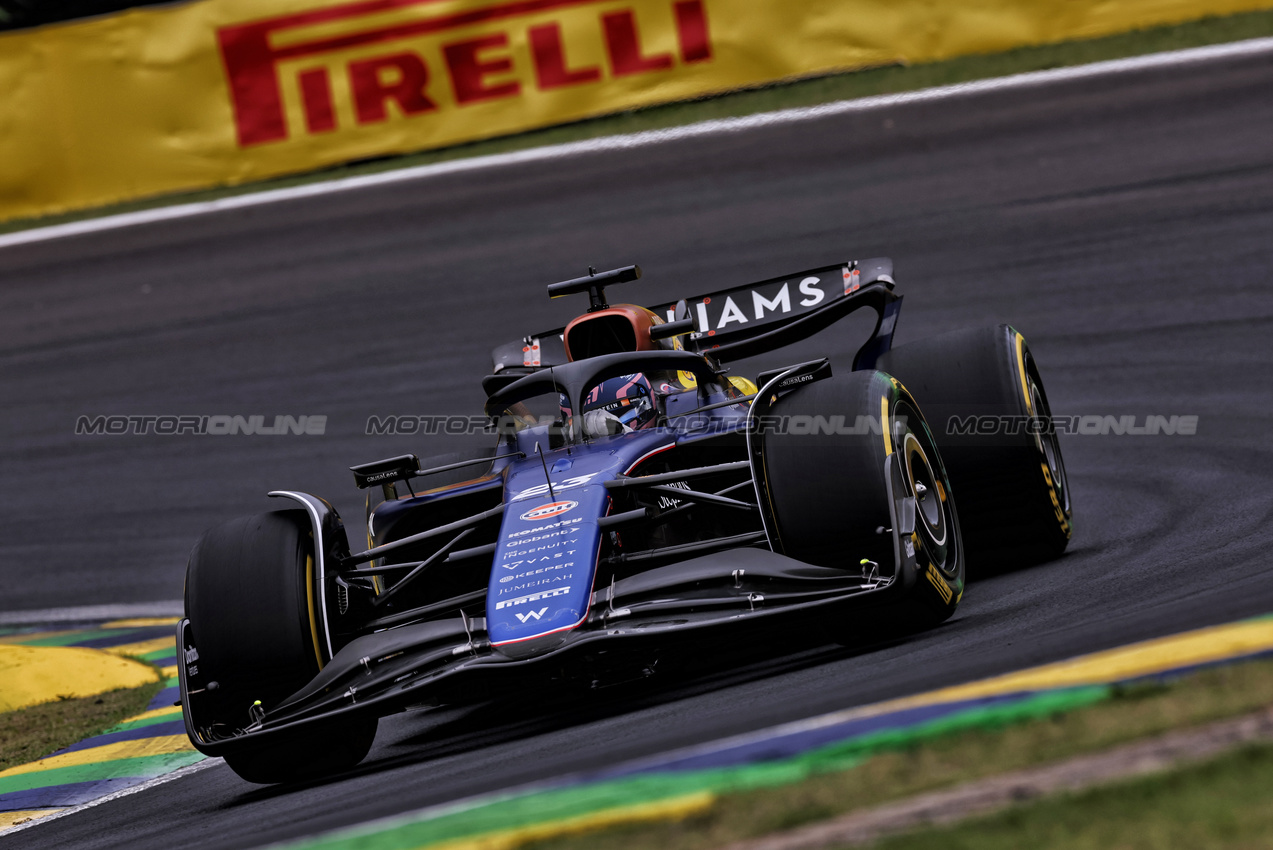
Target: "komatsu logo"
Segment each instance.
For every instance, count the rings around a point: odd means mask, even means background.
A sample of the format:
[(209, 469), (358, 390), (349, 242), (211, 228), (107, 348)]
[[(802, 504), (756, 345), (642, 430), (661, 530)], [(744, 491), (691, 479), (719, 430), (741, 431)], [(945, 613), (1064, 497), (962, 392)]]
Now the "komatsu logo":
[(562, 521), (529, 529), (511, 532), (505, 536), (508, 539), (518, 538), (554, 529), (559, 529), (563, 527), (582, 522), (582, 517), (563, 520)]
[(562, 587), (504, 601), (498, 602), (496, 606), (496, 610), (500, 610), (505, 608), (542, 600), (570, 593), (571, 587)]

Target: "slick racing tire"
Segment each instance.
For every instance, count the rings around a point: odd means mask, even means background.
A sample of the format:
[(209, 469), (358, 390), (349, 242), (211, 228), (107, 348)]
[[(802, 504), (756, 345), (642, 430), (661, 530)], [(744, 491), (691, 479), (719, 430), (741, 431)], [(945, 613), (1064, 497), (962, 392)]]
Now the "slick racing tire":
[[(287, 510), (239, 518), (208, 530), (194, 546), (186, 572), (185, 609), (204, 676), (219, 686), (205, 696), (214, 730), (230, 734), (249, 725), (256, 702), (267, 712), (308, 683), (328, 660), (321, 643), (314, 608), (314, 563), (309, 522), (304, 512)], [(378, 721), (373, 718), (267, 737), (256, 746), (225, 754), (226, 763), (244, 779), (261, 784), (295, 781), (347, 769), (357, 764), (370, 749)]]
[(997, 570), (1052, 560), (1064, 551), (1073, 533), (1070, 493), (1060, 446), (1051, 425), (1051, 412), (1038, 369), (1023, 336), (1008, 325), (962, 330), (902, 345), (881, 356), (876, 367), (898, 378), (923, 404), (956, 493), (971, 572)]
[[(897, 554), (912, 548), (915, 557), (890, 586), (833, 615), (825, 624), (831, 638), (847, 644), (871, 635), (911, 633), (938, 625), (953, 614), (963, 593), (965, 570), (959, 519), (939, 453), (916, 402), (901, 384), (882, 372), (864, 371), (825, 379), (799, 388), (778, 399), (769, 410), (775, 432), (762, 435), (764, 478), (776, 546), (782, 553), (808, 563), (862, 573), (864, 560), (876, 562), (882, 575), (891, 575), (897, 567)], [(902, 496), (915, 497), (914, 531), (904, 537), (894, 530), (887, 484), (891, 462), (895, 465)]]

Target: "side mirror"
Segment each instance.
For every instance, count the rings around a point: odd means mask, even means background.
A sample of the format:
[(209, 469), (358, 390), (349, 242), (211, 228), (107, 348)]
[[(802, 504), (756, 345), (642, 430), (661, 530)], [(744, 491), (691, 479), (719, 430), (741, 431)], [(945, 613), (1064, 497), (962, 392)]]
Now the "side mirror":
[(673, 314), (674, 319), (670, 322), (652, 326), (650, 330), (650, 338), (655, 341), (670, 338), (697, 331), (694, 320), (688, 308), (687, 302), (683, 299), (677, 303)]

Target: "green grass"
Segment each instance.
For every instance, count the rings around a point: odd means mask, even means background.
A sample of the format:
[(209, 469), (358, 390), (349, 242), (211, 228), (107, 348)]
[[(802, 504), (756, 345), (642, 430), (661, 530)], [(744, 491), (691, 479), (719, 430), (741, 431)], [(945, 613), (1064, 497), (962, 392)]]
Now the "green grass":
[(133, 689), (120, 689), (93, 697), (59, 700), (0, 714), (0, 770), (28, 763), (107, 730), (125, 718), (143, 712), (164, 683), (156, 682)]
[(1091, 707), (1001, 729), (954, 734), (903, 750), (875, 755), (857, 767), (786, 786), (724, 796), (704, 813), (682, 821), (638, 824), (528, 845), (555, 850), (632, 850), (651, 847), (660, 850), (700, 850), (795, 827), (922, 792), (945, 788), (978, 778), (1100, 750), (1170, 730), (1243, 714), (1273, 703), (1273, 661), (1260, 661), (1202, 672), (1168, 685), (1141, 686), (1117, 691), (1114, 698)]
[(1167, 850), (1177, 848), (1249, 848), (1273, 846), (1273, 747), (1249, 747), (1210, 761), (1157, 776), (1098, 788), (1078, 794), (1059, 796), (945, 829), (928, 829), (873, 844), (879, 850), (1014, 850), (1025, 846), (1035, 850), (1095, 850), (1114, 847), (1123, 850)]
[(479, 142), (408, 155), (381, 158), (288, 177), (231, 187), (168, 195), (65, 214), (0, 222), (0, 233), (173, 204), (212, 200), (229, 196), (465, 158), (496, 154), (548, 145), (682, 125), (710, 119), (732, 117), (874, 95), (887, 94), (1027, 72), (1273, 35), (1273, 11), (1260, 11), (1143, 30), (1091, 40), (1075, 41), (910, 66), (892, 66), (778, 84), (714, 97), (653, 107)]

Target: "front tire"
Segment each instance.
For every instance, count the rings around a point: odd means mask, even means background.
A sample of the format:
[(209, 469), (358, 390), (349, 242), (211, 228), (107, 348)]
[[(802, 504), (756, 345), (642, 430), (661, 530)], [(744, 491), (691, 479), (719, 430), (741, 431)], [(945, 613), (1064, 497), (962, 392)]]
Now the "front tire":
[[(268, 712), (309, 682), (328, 660), (319, 634), (312, 537), (305, 512), (287, 510), (238, 518), (208, 530), (194, 546), (187, 569), (185, 607), (204, 678), (218, 683), (217, 690), (204, 695), (210, 727), (215, 732), (228, 736), (251, 724), (255, 705)], [(273, 736), (225, 756), (228, 765), (245, 780), (262, 784), (296, 781), (347, 769), (357, 764), (370, 749), (378, 721), (371, 718)]]
[[(833, 639), (850, 643), (867, 636), (916, 632), (938, 625), (953, 615), (963, 593), (965, 567), (960, 523), (940, 455), (919, 408), (905, 387), (882, 372), (864, 371), (818, 381), (782, 396), (770, 409), (777, 431), (763, 436), (764, 479), (774, 526), (771, 535), (781, 553), (808, 563), (860, 571), (862, 559), (876, 562), (883, 570), (902, 569), (892, 587), (882, 592), (879, 605), (843, 613), (827, 625)], [(916, 499), (914, 531), (906, 536), (894, 531), (888, 487), (890, 455), (894, 455), (902, 494)], [(908, 545), (914, 551), (913, 568), (897, 563), (899, 552)]]

